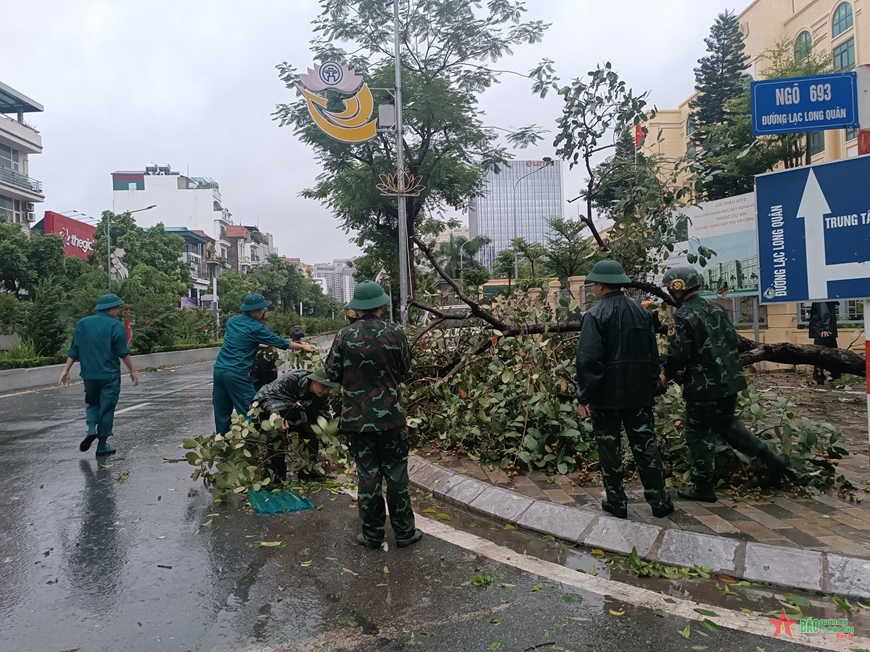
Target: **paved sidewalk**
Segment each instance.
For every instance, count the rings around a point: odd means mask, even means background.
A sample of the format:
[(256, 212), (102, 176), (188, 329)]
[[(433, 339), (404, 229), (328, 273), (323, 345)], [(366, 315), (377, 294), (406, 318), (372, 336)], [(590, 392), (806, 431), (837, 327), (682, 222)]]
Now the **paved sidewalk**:
[[(604, 513), (597, 504), (597, 490), (571, 486), (534, 475), (509, 480), (477, 465), (459, 460), (448, 469), (449, 459), (435, 464), (434, 454), (428, 458), (411, 454), (408, 464), (411, 483), (433, 493), (437, 499), (455, 503), (500, 521), (566, 541), (623, 555), (636, 551), (640, 558), (680, 567), (705, 566), (713, 572), (762, 583), (863, 599), (870, 598), (870, 556), (844, 553), (846, 538), (826, 536), (828, 523), (841, 522), (811, 506), (826, 505), (837, 512), (841, 510), (821, 501), (785, 503), (789, 509), (771, 502), (764, 512), (761, 504), (705, 506), (681, 500), (675, 518), (646, 519), (639, 504), (633, 504), (632, 519), (619, 519)], [(813, 550), (792, 540), (806, 535), (797, 525), (818, 524), (818, 534), (807, 539), (828, 546), (829, 550)], [(781, 516), (795, 516), (789, 524), (767, 512), (773, 508)], [(852, 525), (870, 524), (855, 516)], [(712, 513), (715, 506), (730, 512)], [(730, 532), (715, 530), (729, 528)]]
[[(656, 525), (660, 527), (727, 537), (749, 542), (757, 542), (789, 548), (800, 548), (870, 559), (870, 497), (856, 481), (860, 470), (866, 478), (867, 454), (853, 455), (848, 458), (854, 467), (848, 475), (859, 488), (855, 496), (868, 498), (860, 504), (841, 499), (831, 493), (809, 499), (774, 496), (759, 501), (722, 499), (713, 504), (682, 500), (673, 492), (676, 513), (665, 519), (653, 518), (639, 482), (632, 482), (626, 487), (629, 500), (629, 520)], [(493, 471), (477, 462), (443, 453), (428, 454), (420, 450), (419, 455), (424, 459), (463, 474), (519, 493), (531, 498), (602, 513), (600, 506), (605, 491), (599, 486), (579, 486), (567, 476), (549, 476), (541, 472), (533, 472), (510, 479), (503, 470)]]

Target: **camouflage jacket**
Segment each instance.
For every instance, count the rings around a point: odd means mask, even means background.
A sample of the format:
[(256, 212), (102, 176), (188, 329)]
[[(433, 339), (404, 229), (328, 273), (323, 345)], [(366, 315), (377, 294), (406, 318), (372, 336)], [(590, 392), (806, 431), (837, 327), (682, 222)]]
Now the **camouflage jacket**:
[(665, 375), (673, 379), (679, 372), (684, 371), (683, 393), (688, 401), (709, 401), (736, 394), (747, 386), (738, 351), (736, 331), (723, 308), (696, 295), (680, 306), (673, 316), (673, 323), (668, 332), (669, 349), (663, 364)]
[(330, 405), (329, 396), (319, 397), (309, 391), (309, 378), (310, 370), (300, 369), (294, 369), (261, 388), (255, 396), (254, 401), (258, 402), (267, 412), (281, 415), (291, 428), (309, 423), (314, 423), (319, 416), (329, 419)]
[(325, 370), (329, 379), (340, 384), (343, 390), (343, 407), (341, 417), (341, 430), (349, 432), (380, 432), (406, 426), (401, 394), (401, 382), (410, 370), (411, 360), (410, 347), (403, 331), (371, 315), (366, 315), (339, 331), (333, 343), (325, 364)]

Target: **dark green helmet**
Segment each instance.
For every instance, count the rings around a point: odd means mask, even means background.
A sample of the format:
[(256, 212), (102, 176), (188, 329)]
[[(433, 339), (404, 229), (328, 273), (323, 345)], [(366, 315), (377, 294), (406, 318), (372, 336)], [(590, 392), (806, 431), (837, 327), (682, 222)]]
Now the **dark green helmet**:
[(669, 290), (678, 291), (687, 291), (700, 289), (703, 283), (701, 275), (692, 267), (683, 266), (672, 268), (665, 273), (662, 280), (662, 284)]
[(614, 260), (608, 259), (596, 263), (586, 278), (586, 281), (597, 282), (613, 286), (624, 286), (631, 283), (631, 279), (627, 276), (623, 267), (620, 263)]

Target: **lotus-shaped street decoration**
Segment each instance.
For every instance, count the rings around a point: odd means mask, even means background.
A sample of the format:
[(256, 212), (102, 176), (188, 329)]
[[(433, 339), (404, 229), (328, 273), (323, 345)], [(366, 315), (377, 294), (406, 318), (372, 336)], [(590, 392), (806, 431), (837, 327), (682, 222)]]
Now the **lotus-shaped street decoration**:
[(402, 172), (401, 176), (404, 180), (404, 190), (399, 190), (399, 183), (400, 175), (396, 174), (380, 174), (381, 183), (376, 186), (384, 195), (413, 196), (419, 195), (426, 187), (421, 183), (422, 177), (408, 174), (407, 172)]
[(317, 93), (327, 90), (336, 90), (348, 94), (353, 94), (363, 85), (363, 78), (347, 67), (335, 62), (326, 62), (322, 64), (315, 64), (314, 69), (308, 68), (306, 74), (300, 74), (300, 81), (308, 90)]

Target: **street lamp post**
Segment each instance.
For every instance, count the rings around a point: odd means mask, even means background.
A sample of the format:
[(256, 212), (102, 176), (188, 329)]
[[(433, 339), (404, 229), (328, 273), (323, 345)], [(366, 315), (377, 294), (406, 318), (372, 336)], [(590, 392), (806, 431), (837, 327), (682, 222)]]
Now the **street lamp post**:
[[(106, 230), (107, 240), (107, 268), (109, 289), (111, 289), (111, 243), (110, 230), (111, 218), (107, 216), (107, 226)], [(152, 205), (145, 208), (129, 211), (130, 214), (145, 211), (156, 208), (156, 205)]]
[(403, 120), (401, 74), (399, 0), (394, 0), (393, 5), (394, 15), (395, 85), (397, 173), (398, 195), (398, 238), (400, 297), (400, 304), (399, 308), (401, 325), (406, 326), (408, 317), (409, 263), (407, 219), (407, 209), (405, 191), (403, 138)]
[[(518, 238), (517, 225), (517, 204), (516, 193), (519, 182), (528, 177), (552, 165), (552, 161), (546, 160), (543, 165), (528, 173), (522, 176), (515, 182), (513, 190), (513, 239)], [(518, 280), (518, 253), (515, 248), (514, 253), (515, 280)]]

